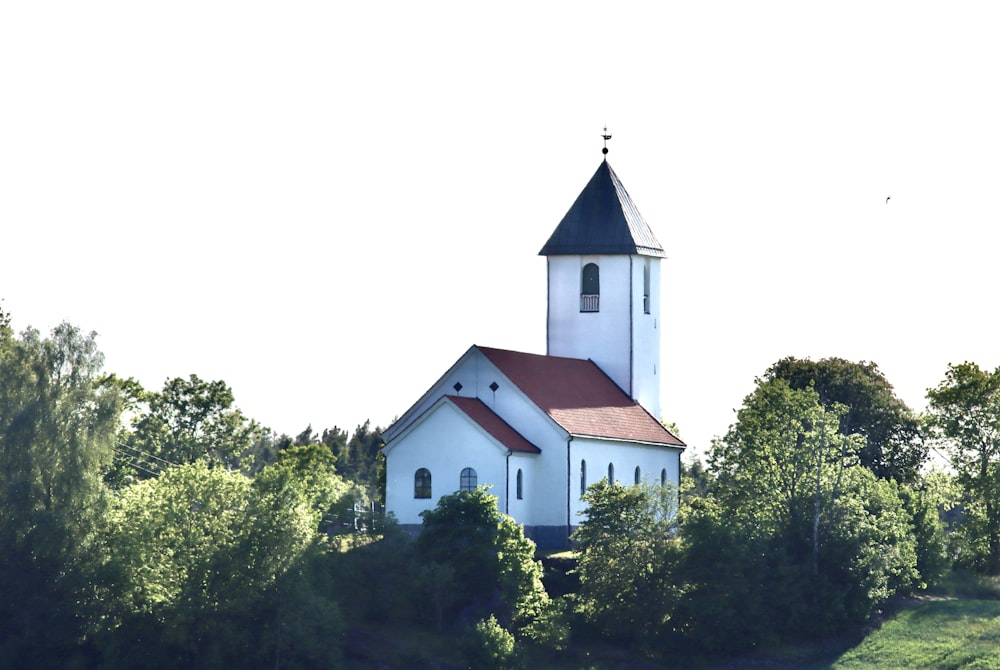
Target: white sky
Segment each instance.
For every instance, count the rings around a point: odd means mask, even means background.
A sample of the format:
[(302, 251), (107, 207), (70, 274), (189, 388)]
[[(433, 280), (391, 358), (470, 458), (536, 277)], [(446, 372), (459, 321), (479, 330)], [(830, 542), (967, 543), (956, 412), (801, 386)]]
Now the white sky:
[(875, 360), (903, 399), (918, 411), (951, 362), (971, 360), (991, 369), (1000, 363), (996, 301), (1000, 170), (1000, 5), (988, 2), (504, 2), (96, 2), (8, 2), (0, 4), (0, 299), (18, 331), (30, 325), (46, 332), (62, 320), (99, 333), (108, 369), (158, 390), (167, 378), (194, 374), (230, 384), (240, 409), (278, 432), (391, 423), (472, 344), (544, 352), (545, 260), (536, 254), (599, 164), (602, 126), (612, 132), (609, 160), (669, 255), (664, 267), (663, 412), (699, 452), (726, 429), (757, 376), (782, 356)]

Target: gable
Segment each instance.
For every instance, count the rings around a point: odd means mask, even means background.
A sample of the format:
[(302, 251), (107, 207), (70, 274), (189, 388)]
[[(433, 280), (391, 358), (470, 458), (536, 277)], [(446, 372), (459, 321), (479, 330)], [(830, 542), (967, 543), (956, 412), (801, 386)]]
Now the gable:
[(446, 396), (446, 398), (466, 414), (469, 418), (499, 443), (511, 451), (529, 453), (541, 453), (540, 449), (525, 438), (481, 401), (477, 398), (466, 398), (454, 396)]
[[(468, 436), (470, 426), (480, 435), (481, 440), (493, 444), (502, 454), (508, 451), (532, 454), (542, 453), (540, 449), (520, 434), (481, 401), (475, 398), (467, 398), (445, 395), (432, 405), (412, 422), (384, 448), (386, 455), (412, 432), (424, 429), (425, 424), (434, 424), (433, 430), (441, 432), (445, 437), (438, 439), (439, 444), (451, 443), (450, 434), (459, 431)], [(461, 429), (456, 427), (455, 420), (465, 424)], [(443, 415), (448, 415), (453, 418), (445, 419)]]

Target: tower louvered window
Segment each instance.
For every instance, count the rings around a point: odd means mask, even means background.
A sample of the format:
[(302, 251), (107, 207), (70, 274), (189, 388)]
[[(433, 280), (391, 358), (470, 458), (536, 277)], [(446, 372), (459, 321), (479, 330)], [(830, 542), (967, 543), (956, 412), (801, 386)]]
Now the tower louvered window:
[(588, 263), (583, 268), (581, 278), (581, 297), (580, 312), (599, 312), (600, 292), (599, 267), (594, 263)]

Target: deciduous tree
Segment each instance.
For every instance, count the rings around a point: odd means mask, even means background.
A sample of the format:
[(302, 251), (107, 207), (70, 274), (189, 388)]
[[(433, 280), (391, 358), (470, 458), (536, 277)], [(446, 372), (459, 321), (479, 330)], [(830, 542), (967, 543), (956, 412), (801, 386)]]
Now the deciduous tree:
[(110, 462), (121, 406), (118, 387), (100, 375), (104, 359), (96, 344), (96, 333), (85, 334), (65, 322), (45, 338), (32, 328), (16, 339), (4, 319), (0, 320), (0, 540), (0, 665), (8, 667), (42, 667), (65, 663), (83, 633), (92, 596), (93, 570), (98, 547), (95, 543), (95, 523), (102, 513), (104, 500), (101, 475)]
[(950, 365), (942, 382), (927, 393), (929, 404), (928, 422), (937, 435), (945, 441), (951, 463), (964, 494), (963, 501), (966, 517), (962, 532), (978, 566), (992, 573), (1000, 573), (1000, 368), (991, 372), (982, 369), (974, 363), (967, 362), (957, 365)]
[(676, 489), (649, 483), (626, 487), (603, 479), (588, 488), (583, 497), (588, 506), (573, 537), (579, 552), (580, 600), (583, 616), (608, 638), (630, 643), (649, 644), (668, 631), (676, 593), (672, 572), (678, 556), (675, 529)]
[(250, 451), (267, 431), (256, 422), (248, 418), (235, 406), (233, 392), (223, 380), (205, 381), (193, 374), (186, 379), (180, 377), (167, 380), (161, 392), (145, 392), (143, 397), (147, 410), (135, 416), (132, 433), (127, 436), (128, 446), (142, 453), (151, 454), (175, 465), (191, 463), (199, 459), (231, 467), (239, 464), (241, 455)]
[(904, 483), (915, 483), (927, 458), (928, 448), (921, 438), (917, 416), (895, 395), (893, 388), (874, 362), (854, 362), (839, 358), (828, 358), (817, 361), (787, 357), (772, 365), (765, 374), (765, 380), (783, 379), (794, 389), (814, 388), (822, 405), (829, 409), (837, 403), (846, 407), (846, 412), (840, 415), (839, 432), (845, 435), (858, 435), (864, 438), (857, 452), (860, 463), (882, 478)]

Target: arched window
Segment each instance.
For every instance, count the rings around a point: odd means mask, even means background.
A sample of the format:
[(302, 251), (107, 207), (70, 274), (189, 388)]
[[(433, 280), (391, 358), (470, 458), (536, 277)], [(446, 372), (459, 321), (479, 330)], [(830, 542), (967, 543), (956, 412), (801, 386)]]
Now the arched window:
[(613, 463), (609, 463), (608, 470), (608, 480), (609, 484), (613, 484), (615, 480), (614, 475), (614, 467)]
[(587, 486), (587, 482), (586, 461), (582, 459), (580, 470), (580, 496), (582, 497), (586, 490)]
[(460, 480), (460, 490), (464, 492), (472, 492), (477, 486), (477, 474), (475, 470), (471, 468), (465, 468), (461, 471)]
[(599, 273), (599, 267), (594, 263), (588, 263), (583, 268), (581, 278), (581, 301), (580, 312), (599, 312), (599, 307), (600, 288)]
[(516, 497), (518, 500), (523, 499), (523, 473), (521, 469), (518, 469), (516, 476)]
[(421, 468), (416, 471), (414, 479), (414, 498), (432, 498), (431, 472), (425, 468)]
[(634, 482), (637, 486), (641, 481), (641, 471), (639, 466), (636, 466), (634, 473)]
[(665, 468), (661, 470), (661, 486), (665, 487), (667, 483), (667, 471)]

